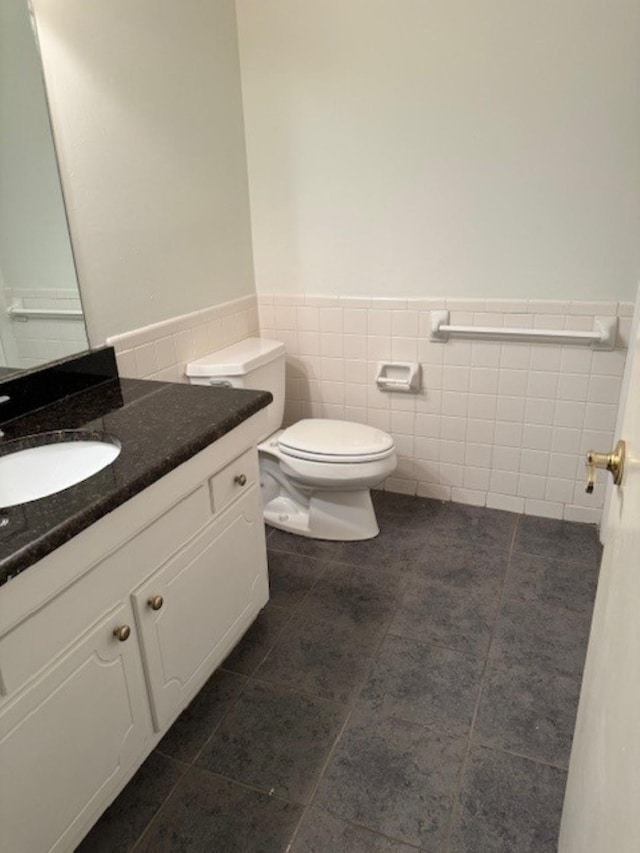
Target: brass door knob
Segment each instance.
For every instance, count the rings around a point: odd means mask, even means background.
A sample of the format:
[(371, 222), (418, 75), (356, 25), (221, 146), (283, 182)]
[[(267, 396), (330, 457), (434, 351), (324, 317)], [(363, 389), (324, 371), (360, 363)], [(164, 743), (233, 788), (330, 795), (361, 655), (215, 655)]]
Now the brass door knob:
[(589, 450), (586, 455), (587, 479), (586, 492), (590, 494), (593, 493), (596, 475), (596, 469), (601, 468), (609, 471), (612, 475), (614, 484), (618, 486), (622, 481), (623, 476), (626, 451), (626, 445), (624, 441), (620, 440), (613, 451), (609, 453), (603, 453)]
[(162, 595), (154, 595), (149, 598), (147, 602), (148, 605), (152, 610), (157, 611), (161, 609), (164, 603)]
[(234, 482), (240, 486), (244, 486), (247, 481), (247, 477), (243, 474), (239, 474), (241, 475), (236, 475), (234, 478)]
[(125, 625), (114, 628), (113, 632), (113, 636), (122, 642), (126, 641), (129, 637), (131, 632), (129, 625)]

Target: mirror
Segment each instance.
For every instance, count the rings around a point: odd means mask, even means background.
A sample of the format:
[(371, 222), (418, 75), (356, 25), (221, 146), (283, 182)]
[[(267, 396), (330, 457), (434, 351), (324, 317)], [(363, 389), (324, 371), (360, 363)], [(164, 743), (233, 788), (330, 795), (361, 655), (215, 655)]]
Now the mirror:
[(20, 369), (29, 369), (89, 348), (51, 129), (40, 60), (26, 0), (0, 0), (0, 380)]

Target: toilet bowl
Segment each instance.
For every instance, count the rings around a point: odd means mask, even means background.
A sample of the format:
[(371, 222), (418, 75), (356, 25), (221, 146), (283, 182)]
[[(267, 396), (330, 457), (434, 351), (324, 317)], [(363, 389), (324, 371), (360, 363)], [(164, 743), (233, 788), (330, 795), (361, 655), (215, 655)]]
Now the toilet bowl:
[(313, 419), (301, 421), (285, 430), (278, 431), (258, 446), (259, 450), (265, 521), (274, 527), (310, 537), (345, 541), (374, 538), (379, 532), (369, 490), (386, 478), (396, 467), (395, 447), (391, 437), (379, 430), (359, 424), (331, 419)]
[(257, 338), (249, 338), (187, 365), (187, 375), (193, 384), (222, 384), (270, 391), (275, 399), (267, 408), (268, 428), (258, 447), (264, 518), (271, 526), (307, 537), (343, 541), (368, 539), (376, 536), (379, 530), (369, 490), (384, 480), (396, 468), (395, 442), (387, 433), (367, 425), (332, 419), (304, 419), (283, 430), (285, 349), (283, 343)]

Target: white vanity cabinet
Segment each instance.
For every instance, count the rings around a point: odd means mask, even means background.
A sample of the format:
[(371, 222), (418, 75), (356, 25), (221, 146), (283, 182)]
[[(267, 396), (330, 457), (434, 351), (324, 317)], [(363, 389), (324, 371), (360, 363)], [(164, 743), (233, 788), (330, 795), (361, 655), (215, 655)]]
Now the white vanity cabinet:
[(262, 429), (260, 412), (0, 588), (0, 849), (18, 853), (65, 852), (73, 849), (138, 768), (182, 710), (241, 637), (268, 599), (266, 555), (255, 442)]

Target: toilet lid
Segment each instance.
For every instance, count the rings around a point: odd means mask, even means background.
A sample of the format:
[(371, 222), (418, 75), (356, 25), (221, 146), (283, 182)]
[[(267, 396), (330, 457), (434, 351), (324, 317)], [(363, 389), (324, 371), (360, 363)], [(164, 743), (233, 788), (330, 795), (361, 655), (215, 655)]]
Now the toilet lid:
[(327, 419), (304, 419), (283, 431), (278, 438), (278, 445), (283, 454), (299, 458), (320, 461), (343, 462), (368, 461), (384, 458), (393, 453), (395, 446), (391, 436), (379, 429), (365, 425), (346, 421)]

